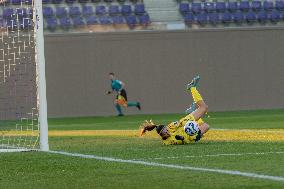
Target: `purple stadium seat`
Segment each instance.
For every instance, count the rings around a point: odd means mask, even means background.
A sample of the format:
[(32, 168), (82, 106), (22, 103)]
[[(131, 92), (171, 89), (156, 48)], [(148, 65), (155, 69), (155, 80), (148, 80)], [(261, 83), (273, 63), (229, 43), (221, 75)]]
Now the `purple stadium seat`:
[(213, 25), (217, 25), (219, 23), (220, 19), (219, 18), (219, 14), (215, 12), (210, 13), (208, 15), (208, 19), (209, 23)]
[(16, 14), (17, 14), (19, 18), (27, 17), (27, 10), (24, 8), (16, 8)]
[(82, 15), (84, 16), (88, 16), (94, 14), (93, 6), (83, 6), (82, 11)]
[(99, 5), (97, 6), (96, 7), (96, 15), (105, 15), (107, 13), (106, 8), (104, 5)]
[(103, 0), (90, 0), (94, 3), (98, 3), (102, 1)]
[(184, 15), (190, 11), (189, 6), (189, 4), (187, 3), (180, 3), (179, 5), (179, 9), (180, 13), (182, 13)]
[(230, 12), (225, 12), (221, 14), (220, 17), (221, 22), (225, 24), (229, 24), (232, 20), (232, 16)]
[(113, 0), (104, 0), (104, 2), (109, 3), (113, 2)]
[(78, 16), (79, 17), (73, 17), (72, 20), (74, 27), (78, 27), (86, 25), (85, 24), (85, 23), (82, 17)]
[(136, 16), (132, 15), (127, 16), (125, 17), (127, 25), (132, 28), (132, 27), (136, 26), (137, 22)]
[(75, 6), (71, 6), (70, 8), (69, 6), (69, 16), (72, 17), (76, 17), (82, 14), (81, 13), (81, 12), (79, 7)]
[(109, 15), (111, 15), (111, 16), (120, 14), (119, 6), (117, 5), (110, 5), (109, 8)]
[(64, 17), (59, 19), (60, 26), (64, 29), (69, 29), (71, 26), (71, 22), (69, 18), (68, 17)]
[(17, 29), (18, 25), (17, 24), (17, 20), (15, 19), (7, 19), (6, 21), (6, 25), (9, 30), (13, 30)]
[(266, 11), (262, 10), (259, 12), (258, 11), (257, 18), (260, 23), (264, 23), (267, 22), (268, 17)]
[(88, 2), (88, 0), (79, 0), (78, 2), (82, 4), (84, 4)]
[(277, 0), (275, 3), (275, 7), (278, 11), (279, 10), (283, 11), (284, 9), (284, 1), (280, 0)]
[(252, 1), (252, 2), (251, 6), (252, 10), (256, 11), (260, 11), (262, 8), (262, 6), (261, 1)]
[[(22, 0), (10, 0), (10, 3), (14, 5), (20, 5), (22, 1)], [(24, 2), (25, 1), (23, 1), (23, 2)]]
[(145, 14), (145, 8), (144, 4), (138, 3), (140, 4), (135, 4), (134, 9), (134, 11), (136, 15), (140, 15)]
[(87, 25), (93, 25), (98, 24), (98, 22), (96, 16), (92, 15), (85, 18), (85, 20)]
[(112, 19), (113, 24), (124, 24), (125, 22), (124, 17), (119, 15), (117, 16), (113, 16)]
[(45, 19), (46, 23), (46, 28), (50, 30), (51, 31), (55, 31), (57, 27), (58, 23), (57, 25), (57, 19), (53, 17), (49, 17), (51, 18), (47, 18)]
[(245, 0), (246, 1), (242, 0), (244, 1), (240, 1), (239, 9), (242, 11), (246, 12), (250, 10), (250, 5), (249, 1)]
[(219, 12), (225, 12), (226, 10), (226, 3), (224, 2), (216, 2), (216, 11)]
[(110, 17), (106, 16), (102, 16), (98, 18), (100, 19), (99, 20), (100, 24), (104, 25), (108, 25), (112, 24), (112, 19), (111, 21)]
[(54, 16), (54, 12), (52, 8), (50, 7), (43, 7), (43, 16), (46, 17), (50, 17)]
[(234, 12), (238, 10), (239, 8), (239, 6), (237, 2), (228, 2), (228, 9), (230, 12)]
[(122, 5), (121, 10), (122, 14), (125, 15), (129, 15), (133, 12), (132, 11), (131, 5)]
[(192, 3), (191, 5), (191, 9), (194, 14), (198, 14), (201, 13), (202, 9), (201, 3)]
[(56, 7), (56, 16), (59, 17), (66, 17), (68, 15), (67, 12), (66, 7)]
[(264, 1), (263, 4), (263, 9), (266, 11), (272, 11), (274, 8), (274, 3), (271, 1)]
[(205, 25), (208, 21), (207, 17), (208, 19), (208, 17), (206, 13), (204, 12), (202, 12), (196, 15), (196, 19), (197, 23), (201, 25), (201, 26)]
[(205, 2), (204, 5), (204, 9), (207, 13), (212, 12), (214, 12), (216, 10), (215, 5), (213, 2)]
[(42, 4), (49, 4), (51, 1), (52, 0), (42, 0)]
[(151, 22), (150, 18), (148, 14), (143, 14), (145, 15), (139, 15), (138, 18), (140, 25), (146, 26), (150, 24)]
[(33, 9), (28, 9), (27, 12), (29, 17), (32, 18), (33, 18)]
[(72, 4), (77, 0), (65, 0), (65, 3), (68, 4)]
[(3, 11), (3, 17), (5, 18), (9, 18), (13, 17), (14, 13), (14, 9), (12, 8), (5, 8)]
[(192, 24), (194, 21), (194, 16), (192, 12), (188, 12), (188, 13), (184, 15), (184, 20), (186, 24)]
[(242, 12), (241, 11), (237, 11), (237, 12), (232, 13), (232, 18), (235, 23), (240, 24), (244, 21), (244, 16)]
[(256, 21), (257, 20), (255, 12), (251, 11), (249, 11), (246, 15), (246, 20), (248, 23), (252, 23)]
[(276, 23), (280, 21), (280, 14), (277, 10), (273, 10), (269, 15), (269, 18), (271, 22)]
[(32, 19), (28, 18), (22, 18), (20, 21), (20, 25), (21, 29), (25, 30), (31, 28), (32, 28), (33, 24)]
[(54, 4), (58, 4), (62, 3), (63, 0), (52, 0), (53, 5)]

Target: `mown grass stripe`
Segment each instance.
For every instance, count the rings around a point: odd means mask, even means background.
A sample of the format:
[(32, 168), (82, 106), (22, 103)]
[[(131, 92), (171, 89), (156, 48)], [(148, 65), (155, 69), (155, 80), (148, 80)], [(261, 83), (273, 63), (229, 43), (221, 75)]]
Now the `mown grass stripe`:
[[(202, 140), (209, 141), (284, 141), (284, 129), (261, 129), (257, 130), (253, 129), (251, 130), (247, 129), (243, 130), (238, 130), (232, 129), (234, 130), (211, 130), (205, 134)], [(53, 130), (49, 132), (49, 136), (57, 137), (62, 136), (113, 136), (134, 137), (139, 137), (139, 133), (138, 130), (71, 130), (67, 131)], [(148, 132), (145, 138), (159, 138), (159, 136), (154, 132)]]

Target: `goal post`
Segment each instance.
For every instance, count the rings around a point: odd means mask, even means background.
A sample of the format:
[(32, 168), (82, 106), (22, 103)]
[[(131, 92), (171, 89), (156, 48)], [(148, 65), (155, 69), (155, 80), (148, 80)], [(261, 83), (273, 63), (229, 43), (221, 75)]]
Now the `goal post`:
[(33, 150), (49, 151), (48, 138), (47, 105), (46, 94), (45, 64), (43, 26), (42, 1), (34, 0), (22, 0), (20, 1), (4, 1), (0, 2), (0, 7), (2, 15), (0, 17), (0, 152), (9, 152)]
[(35, 12), (34, 16), (35, 24), (36, 48), (36, 56), (37, 56), (36, 60), (38, 68), (38, 82), (39, 108), (39, 112), (40, 134), (40, 150), (44, 151), (48, 151), (49, 150), (48, 139), (48, 132), (47, 111), (47, 107), (46, 88), (46, 84), (45, 65), (44, 44), (43, 23), (42, 2), (41, 0), (34, 0), (34, 7)]

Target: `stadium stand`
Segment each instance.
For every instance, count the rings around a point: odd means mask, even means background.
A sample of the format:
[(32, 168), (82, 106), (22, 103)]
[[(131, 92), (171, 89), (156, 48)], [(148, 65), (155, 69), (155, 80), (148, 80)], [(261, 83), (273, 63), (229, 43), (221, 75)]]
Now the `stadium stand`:
[[(85, 28), (87, 31), (89, 26), (96, 25), (96, 26), (101, 25), (102, 27), (106, 25), (125, 25), (125, 29), (135, 29), (135, 27), (146, 27), (151, 24), (151, 19), (145, 8), (144, 4), (142, 0), (42, 0), (43, 5), (44, 27), (46, 31), (52, 32), (56, 32), (62, 29), (65, 31), (72, 29)], [(6, 23), (1, 25), (3, 27), (13, 28), (18, 26), (22, 29), (30, 27), (31, 19), (22, 19), (27, 17), (32, 19), (32, 12), (24, 8), (24, 3), (28, 4), (32, 2), (29, 0), (9, 0), (5, 5), (1, 5), (1, 22)]]
[[(283, 26), (284, 16), (284, 0), (229, 0), (231, 1), (217, 0), (215, 1), (209, 0), (119, 0), (42, 0), (43, 4), (44, 27), (45, 31), (54, 32), (68, 31), (83, 32), (90, 32), (99, 30), (104, 31), (104, 27), (112, 28), (114, 32), (120, 26), (123, 30), (148, 29), (155, 28), (155, 25), (171, 23), (174, 22), (183, 24), (185, 28), (212, 28), (216, 27), (220, 28), (225, 27), (262, 26), (266, 25), (270, 26), (274, 25)], [(29, 28), (32, 24), (31, 19), (33, 14), (30, 9), (25, 8), (24, 4), (30, 4), (31, 0), (9, 0), (5, 5), (0, 5), (1, 23), (1, 28), (5, 27), (10, 28), (17, 27), (24, 30)], [(165, 13), (174, 15), (167, 17)], [(175, 10), (177, 15), (173, 14)]]
[(266, 1), (252, 0), (243, 0), (241, 1), (218, 1), (216, 2), (208, 1), (203, 2), (177, 1), (179, 4), (179, 11), (183, 18), (185, 23), (190, 27), (193, 24), (197, 25), (200, 27), (204, 27), (207, 23), (211, 25), (210, 27), (215, 26), (221, 24), (225, 27), (234, 24), (234, 26), (237, 26), (245, 24), (248, 26), (255, 24), (263, 25), (264, 24), (277, 24), (284, 20), (283, 14), (284, 10), (284, 1), (282, 0), (271, 1), (265, 0)]

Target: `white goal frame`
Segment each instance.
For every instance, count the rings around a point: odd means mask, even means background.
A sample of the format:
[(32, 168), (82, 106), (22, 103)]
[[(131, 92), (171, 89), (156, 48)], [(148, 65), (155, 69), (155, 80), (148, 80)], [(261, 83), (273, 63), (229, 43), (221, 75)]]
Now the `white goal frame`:
[(45, 62), (44, 45), (43, 23), (42, 2), (41, 0), (34, 0), (34, 22), (36, 43), (36, 60), (38, 72), (38, 87), (39, 109), (39, 113), (40, 135), (40, 150), (43, 151), (48, 151), (49, 149), (48, 138), (48, 131), (47, 112), (47, 108), (46, 87)]
[[(48, 134), (47, 108), (46, 89), (46, 83), (45, 66), (44, 43), (43, 25), (42, 0), (33, 0), (32, 4), (33, 12), (33, 20), (35, 47), (35, 53), (36, 69), (37, 75), (36, 73), (37, 91), (36, 89), (37, 97), (38, 116), (39, 132), (39, 149), (31, 149), (23, 147), (14, 149), (12, 145), (11, 148), (0, 149), (0, 153), (3, 152), (12, 152), (33, 151), (37, 150), (44, 151), (49, 151)], [(8, 145), (4, 147), (9, 147)]]

